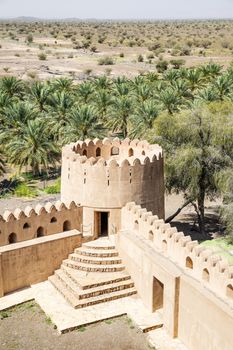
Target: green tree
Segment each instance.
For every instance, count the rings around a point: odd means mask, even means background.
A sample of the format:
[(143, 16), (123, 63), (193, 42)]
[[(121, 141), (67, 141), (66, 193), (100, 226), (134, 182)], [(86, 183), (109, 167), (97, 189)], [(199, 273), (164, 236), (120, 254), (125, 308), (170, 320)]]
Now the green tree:
[(131, 117), (132, 129), (130, 135), (133, 137), (146, 137), (146, 133), (152, 128), (155, 120), (158, 116), (159, 114), (159, 110), (157, 105), (154, 100), (147, 100), (142, 102), (142, 103), (138, 105), (132, 118)]
[(32, 98), (32, 100), (35, 104), (40, 112), (42, 112), (46, 110), (46, 105), (48, 101), (48, 97), (50, 93), (50, 91), (48, 87), (45, 83), (40, 82), (37, 82), (33, 83), (30, 89), (30, 94)]
[(171, 115), (165, 114), (159, 117), (157, 123), (157, 131), (160, 138), (160, 142), (163, 146), (166, 153), (166, 185), (168, 190), (183, 193), (186, 200), (185, 206), (190, 202), (195, 209), (197, 215), (200, 233), (205, 234), (205, 200), (207, 197), (212, 198), (219, 194), (216, 178), (222, 169), (229, 167), (232, 163), (233, 156), (232, 152), (233, 146), (233, 120), (231, 115), (225, 114), (214, 113), (204, 106), (190, 111), (185, 111), (175, 115)]
[(32, 171), (34, 175), (39, 175), (41, 168), (47, 170), (50, 165), (54, 165), (58, 159), (59, 153), (57, 148), (53, 141), (50, 140), (48, 133), (47, 125), (46, 121), (40, 118), (37, 118), (33, 120), (27, 120), (24, 126), (23, 131), (20, 137), (17, 136), (10, 140), (6, 148), (7, 153), (9, 162), (19, 167), (20, 172), (23, 167), (31, 167)]
[(9, 76), (11, 77), (3, 77), (1, 80), (0, 88), (2, 92), (10, 98), (13, 98), (14, 96), (14, 99), (21, 98), (23, 95), (25, 88), (25, 86), (22, 80), (20, 80), (13, 76)]
[(114, 98), (112, 107), (111, 112), (111, 118), (107, 124), (107, 126), (111, 128), (113, 132), (117, 132), (122, 134), (123, 138), (125, 138), (128, 136), (129, 128), (129, 120), (133, 110), (133, 105), (131, 99), (126, 95), (122, 95), (122, 96), (115, 98)]
[(84, 140), (87, 138), (91, 138), (100, 137), (103, 135), (103, 128), (102, 124), (98, 121), (96, 109), (92, 106), (88, 105), (83, 105), (73, 109), (70, 114), (69, 119), (67, 126), (63, 129), (63, 143), (75, 142), (77, 139)]

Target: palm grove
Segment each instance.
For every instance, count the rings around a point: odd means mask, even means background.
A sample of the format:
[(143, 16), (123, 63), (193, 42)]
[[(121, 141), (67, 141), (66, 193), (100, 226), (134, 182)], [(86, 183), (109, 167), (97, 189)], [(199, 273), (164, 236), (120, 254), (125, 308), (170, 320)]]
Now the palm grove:
[(218, 64), (210, 63), (198, 68), (169, 69), (159, 74), (152, 72), (129, 79), (122, 77), (111, 79), (106, 76), (90, 78), (79, 84), (67, 78), (44, 81), (25, 82), (14, 77), (3, 77), (0, 81), (0, 173), (4, 172), (4, 164), (11, 164), (20, 171), (31, 170), (34, 175), (59, 164), (61, 145), (81, 139), (116, 135), (122, 138), (129, 137), (145, 138), (152, 142), (159, 142), (164, 148), (166, 160), (166, 190), (184, 193), (184, 206), (191, 204), (196, 210), (200, 232), (205, 233), (205, 199), (221, 195), (224, 197), (224, 205), (223, 216), (229, 230), (233, 230), (232, 216), (233, 186), (232, 174), (233, 146), (233, 68), (223, 71)]

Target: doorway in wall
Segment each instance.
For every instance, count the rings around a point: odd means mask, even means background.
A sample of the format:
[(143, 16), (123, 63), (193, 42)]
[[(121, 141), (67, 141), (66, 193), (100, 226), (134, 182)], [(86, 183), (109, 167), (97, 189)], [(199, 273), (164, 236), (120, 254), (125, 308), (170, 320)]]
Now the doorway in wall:
[(95, 212), (95, 230), (96, 234), (100, 237), (108, 236), (109, 224), (109, 212)]
[(157, 279), (158, 278), (153, 277), (153, 304), (152, 302), (153, 308), (153, 312), (157, 311), (163, 308), (164, 296), (164, 286), (162, 282)]

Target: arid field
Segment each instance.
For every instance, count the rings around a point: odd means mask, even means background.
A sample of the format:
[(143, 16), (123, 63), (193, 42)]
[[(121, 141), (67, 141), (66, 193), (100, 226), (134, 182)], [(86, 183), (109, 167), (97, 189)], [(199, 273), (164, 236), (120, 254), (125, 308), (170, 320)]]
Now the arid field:
[(88, 76), (98, 76), (104, 74), (112, 76), (123, 76), (132, 77), (142, 72), (155, 71), (158, 60), (166, 60), (170, 67), (177, 63), (189, 67), (201, 65), (213, 61), (227, 67), (233, 59), (233, 21), (221, 20), (217, 21), (192, 21), (118, 22), (114, 21), (104, 22), (28, 22), (4, 22), (0, 21), (0, 76), (14, 75), (24, 79), (44, 79), (54, 77), (69, 76), (77, 80), (81, 80)]

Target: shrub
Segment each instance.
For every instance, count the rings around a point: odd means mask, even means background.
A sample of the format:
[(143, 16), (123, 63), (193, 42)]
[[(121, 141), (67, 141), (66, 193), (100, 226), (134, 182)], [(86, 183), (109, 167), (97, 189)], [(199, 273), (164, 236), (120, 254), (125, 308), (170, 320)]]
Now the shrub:
[(148, 53), (147, 55), (147, 59), (153, 59), (154, 58), (154, 54), (152, 53)]
[(33, 41), (33, 35), (31, 33), (27, 35), (26, 40), (28, 43), (32, 43)]
[(103, 57), (98, 60), (98, 64), (101, 65), (113, 65), (114, 63), (114, 61), (112, 57), (108, 56), (104, 57)]
[(143, 56), (140, 54), (137, 59), (139, 63), (140, 62), (143, 62), (144, 60)]
[(191, 50), (187, 47), (185, 47), (181, 49), (180, 54), (182, 56), (189, 56), (191, 54)]
[(49, 186), (48, 186), (43, 190), (48, 194), (55, 194), (60, 193), (61, 187), (61, 182), (60, 177), (53, 185)]
[(170, 64), (172, 65), (174, 69), (178, 69), (185, 64), (185, 60), (181, 59), (172, 59), (171, 61), (170, 59)]
[(40, 60), (46, 60), (47, 58), (46, 54), (42, 52), (38, 54), (39, 61)]
[(168, 66), (168, 62), (165, 60), (161, 59), (157, 62), (156, 67), (157, 71), (160, 73), (162, 73), (167, 70)]
[(112, 70), (111, 68), (106, 68), (105, 70), (105, 74), (108, 76), (111, 74)]
[(36, 189), (32, 187), (25, 183), (20, 183), (22, 184), (17, 185), (14, 191), (14, 195), (16, 195), (18, 197), (27, 197), (32, 198), (37, 196), (38, 194)]
[(37, 72), (32, 70), (31, 70), (27, 72), (27, 76), (32, 79), (36, 79), (37, 77)]
[(124, 53), (122, 51), (119, 55), (119, 57), (123, 58), (124, 57)]

